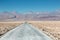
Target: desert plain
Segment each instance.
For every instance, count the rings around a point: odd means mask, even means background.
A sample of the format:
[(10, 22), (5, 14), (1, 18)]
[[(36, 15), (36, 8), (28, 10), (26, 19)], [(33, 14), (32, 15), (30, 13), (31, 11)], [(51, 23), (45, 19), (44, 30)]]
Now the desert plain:
[[(38, 29), (42, 31), (49, 36), (54, 40), (60, 40), (60, 21), (27, 21), (30, 25), (31, 24)], [(2, 36), (9, 31), (20, 25), (24, 23), (26, 21), (15, 21), (13, 22), (0, 22), (0, 36)]]

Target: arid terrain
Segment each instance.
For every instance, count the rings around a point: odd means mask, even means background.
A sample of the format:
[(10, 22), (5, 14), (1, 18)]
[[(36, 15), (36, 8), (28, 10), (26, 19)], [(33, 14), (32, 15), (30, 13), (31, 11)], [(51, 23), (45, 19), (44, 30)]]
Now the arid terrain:
[(60, 40), (60, 21), (30, 21), (32, 22), (28, 22), (30, 23), (36, 27), (41, 30), (49, 36), (53, 38), (55, 40)]
[[(55, 40), (60, 40), (60, 21), (26, 21), (31, 24), (37, 28), (41, 30), (49, 36)], [(18, 22), (0, 22), (0, 36), (4, 34), (10, 30), (14, 28), (23, 23), (22, 21)]]
[(0, 36), (4, 34), (10, 30), (18, 26), (23, 23), (22, 21), (20, 22), (0, 22)]

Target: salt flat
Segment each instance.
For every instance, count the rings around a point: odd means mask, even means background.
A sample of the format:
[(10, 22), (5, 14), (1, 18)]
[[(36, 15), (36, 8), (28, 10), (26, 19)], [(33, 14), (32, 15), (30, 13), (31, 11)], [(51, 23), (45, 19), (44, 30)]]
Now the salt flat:
[(41, 31), (40, 31), (35, 28), (34, 27), (33, 25), (26, 23), (21, 24), (23, 25), (18, 26), (12, 30), (3, 35), (0, 39), (1, 40), (53, 40), (45, 34)]

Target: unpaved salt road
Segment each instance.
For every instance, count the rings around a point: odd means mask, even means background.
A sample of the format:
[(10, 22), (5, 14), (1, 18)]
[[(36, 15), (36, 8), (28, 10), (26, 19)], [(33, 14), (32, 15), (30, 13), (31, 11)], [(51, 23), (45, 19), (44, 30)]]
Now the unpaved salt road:
[(30, 24), (26, 23), (23, 24), (10, 31), (0, 38), (0, 40), (53, 40), (51, 38), (46, 35), (41, 31), (40, 31), (35, 28)]

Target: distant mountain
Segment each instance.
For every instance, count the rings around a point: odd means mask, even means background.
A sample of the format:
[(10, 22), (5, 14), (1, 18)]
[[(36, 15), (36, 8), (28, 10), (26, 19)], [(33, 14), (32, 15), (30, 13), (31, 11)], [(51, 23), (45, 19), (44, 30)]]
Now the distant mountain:
[(48, 12), (35, 12), (29, 11), (31, 12), (23, 13), (14, 12), (10, 12), (4, 11), (6, 12), (1, 12), (0, 15), (0, 21), (17, 21), (26, 20), (30, 20), (39, 21), (44, 20), (42, 21), (46, 20), (45, 21), (51, 20), (49, 21), (53, 20), (56, 21), (54, 20), (58, 21), (59, 20), (60, 22), (60, 11)]
[[(27, 14), (27, 13), (25, 18), (26, 18), (26, 20), (36, 20), (37, 21), (37, 20), (40, 21), (43, 20), (43, 21), (45, 20), (48, 21), (49, 19), (50, 21), (54, 20), (54, 21), (57, 21), (60, 20), (60, 12), (57, 11), (54, 11), (54, 12), (32, 12), (32, 13), (31, 12)], [(31, 13), (31, 14), (30, 14)]]

